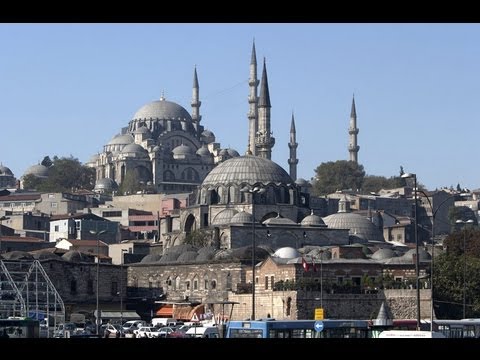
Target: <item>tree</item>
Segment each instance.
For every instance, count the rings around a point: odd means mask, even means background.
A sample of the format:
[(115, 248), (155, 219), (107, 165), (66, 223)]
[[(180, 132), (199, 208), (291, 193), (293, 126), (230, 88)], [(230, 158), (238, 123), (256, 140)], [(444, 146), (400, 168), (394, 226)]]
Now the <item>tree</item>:
[(363, 166), (352, 161), (338, 160), (340, 161), (322, 163), (315, 169), (316, 175), (313, 181), (313, 189), (314, 195), (320, 196), (332, 193), (338, 190), (349, 189), (357, 190), (361, 188), (364, 180), (365, 174)]
[[(70, 192), (79, 189), (93, 189), (95, 181), (95, 169), (82, 165), (79, 160), (71, 156), (59, 158), (60, 157), (55, 156), (52, 164), (49, 168), (49, 173), (48, 178), (44, 179), (37, 178), (33, 175), (24, 176), (23, 183), (24, 188), (29, 189), (34, 189), (41, 192)], [(47, 164), (50, 159), (47, 155), (42, 162), (43, 163)]]
[(204, 247), (210, 245), (211, 241), (211, 234), (208, 232), (204, 230), (197, 229), (187, 234), (184, 241), (185, 244), (189, 244), (193, 246), (200, 247)]
[[(444, 241), (444, 247), (446, 247), (447, 251), (435, 258), (434, 279), (434, 296), (436, 313), (439, 318), (459, 318), (463, 317), (463, 288), (465, 284), (466, 294), (467, 313), (468, 317), (480, 317), (480, 275), (480, 239), (480, 231), (477, 229), (467, 229), (464, 231), (457, 231), (449, 235)], [(466, 250), (465, 254), (463, 244), (465, 239)], [(466, 263), (466, 277), (464, 277), (465, 265)]]

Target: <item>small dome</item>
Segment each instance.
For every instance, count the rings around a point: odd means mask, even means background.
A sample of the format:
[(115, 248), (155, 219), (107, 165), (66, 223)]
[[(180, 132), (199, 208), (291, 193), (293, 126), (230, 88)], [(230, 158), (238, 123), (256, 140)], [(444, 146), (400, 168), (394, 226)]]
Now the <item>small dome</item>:
[(103, 190), (108, 192), (114, 190), (118, 189), (118, 184), (112, 179), (108, 178), (104, 178), (96, 181), (95, 185), (94, 190)]
[(217, 251), (214, 247), (210, 246), (205, 247), (201, 248), (200, 248), (197, 253), (196, 262), (208, 262), (208, 261), (213, 259)]
[(37, 260), (41, 260), (58, 259), (56, 260), (62, 259), (61, 257), (53, 252), (49, 251), (42, 251), (33, 255)]
[(76, 250), (70, 250), (63, 254), (62, 257), (63, 259), (72, 262), (87, 262), (91, 263), (94, 262), (93, 257), (90, 255), (80, 252)]
[(9, 176), (13, 176), (13, 174), (12, 172), (9, 168), (2, 165), (0, 165), (0, 176), (3, 175)]
[[(431, 255), (426, 251), (425, 251), (423, 247), (419, 247), (419, 261), (430, 261), (431, 259)], [(410, 259), (411, 257), (413, 260), (413, 256), (416, 252), (416, 250), (415, 249), (411, 249), (406, 252), (405, 253), (402, 257)]]
[(297, 258), (301, 256), (301, 255), (295, 248), (289, 247), (283, 247), (274, 252), (274, 256), (281, 258), (288, 259)]
[(249, 213), (242, 210), (233, 216), (230, 221), (231, 224), (242, 224), (249, 223), (251, 224), (253, 219), (252, 214)]
[(330, 228), (337, 229), (349, 229), (349, 234), (355, 242), (376, 241), (384, 242), (385, 241), (382, 233), (375, 225), (364, 216), (358, 214), (347, 212), (339, 212), (323, 218), (324, 223)]
[(144, 158), (148, 157), (148, 152), (142, 146), (135, 143), (134, 143), (126, 145), (122, 150), (121, 153), (127, 156), (131, 157)]
[(395, 253), (392, 249), (388, 248), (381, 248), (374, 253), (372, 254), (371, 259), (376, 260), (383, 260), (398, 256)]
[(301, 221), (301, 225), (304, 226), (326, 226), (323, 220), (320, 216), (314, 214), (312, 209), (312, 211), (311, 214), (307, 216)]
[(141, 107), (133, 116), (133, 120), (150, 119), (173, 119), (184, 120), (192, 122), (192, 118), (186, 109), (179, 105), (173, 102), (167, 101), (162, 97), (160, 100), (154, 101), (147, 104)]
[(215, 136), (213, 132), (209, 130), (204, 130), (201, 135), (201, 141), (207, 144), (209, 144), (215, 142)]
[(231, 260), (233, 257), (232, 252), (233, 254), (233, 250), (231, 249), (225, 249), (217, 252), (214, 256), (214, 260)]
[(175, 254), (176, 256), (177, 257), (183, 253), (183, 252), (192, 251), (196, 251), (199, 249), (198, 248), (190, 244), (183, 244), (179, 245), (176, 245), (165, 250), (164, 255)]
[(29, 175), (33, 175), (39, 178), (47, 178), (48, 176), (48, 169), (46, 166), (39, 164), (29, 167), (29, 168), (25, 171), (24, 176)]
[(210, 156), (212, 155), (206, 146), (203, 146), (199, 148), (196, 152), (197, 155), (204, 156)]
[(296, 225), (298, 224), (288, 218), (285, 218), (277, 216), (277, 217), (266, 219), (268, 220), (263, 221), (263, 224), (272, 226), (275, 225)]
[(228, 148), (227, 151), (228, 155), (232, 157), (239, 157), (240, 155), (236, 150)]
[(182, 144), (176, 147), (172, 150), (174, 157), (180, 155), (189, 155), (193, 154), (191, 147)]
[(161, 258), (162, 256), (158, 254), (149, 254), (142, 258), (143, 259), (139, 262), (142, 263), (154, 263), (158, 262)]
[(220, 156), (228, 156), (229, 154), (227, 149), (221, 149), (219, 153)]
[(232, 209), (225, 209), (219, 213), (215, 216), (212, 222), (212, 225), (216, 226), (221, 225), (226, 225), (230, 223), (233, 216), (237, 214), (238, 213), (236, 210)]
[(88, 161), (88, 163), (95, 164), (99, 157), (99, 154), (95, 154), (93, 155), (92, 155)]
[(309, 182), (302, 178), (298, 178), (295, 182), (298, 186), (305, 187), (309, 187), (312, 185)]
[(130, 134), (126, 134), (122, 135), (120, 134), (118, 134), (112, 138), (108, 143), (107, 145), (125, 145), (130, 144), (134, 142), (134, 138)]
[(177, 258), (177, 262), (195, 262), (196, 259), (198, 254), (197, 253), (196, 251), (188, 251), (183, 253)]
[(2, 254), (3, 258), (7, 260), (29, 260), (33, 259), (33, 257), (30, 253), (23, 251), (13, 251), (9, 252)]

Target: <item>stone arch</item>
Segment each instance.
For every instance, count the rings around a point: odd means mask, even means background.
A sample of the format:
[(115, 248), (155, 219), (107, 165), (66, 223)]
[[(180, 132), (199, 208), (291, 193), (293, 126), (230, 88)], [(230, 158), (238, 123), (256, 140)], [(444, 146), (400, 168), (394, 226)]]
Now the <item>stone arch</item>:
[(167, 171), (164, 171), (163, 176), (163, 180), (166, 181), (173, 181), (175, 180), (175, 176), (173, 172), (169, 170), (165, 170)]
[(196, 224), (195, 217), (193, 214), (189, 214), (186, 219), (185, 222), (184, 229), (186, 234), (188, 234), (195, 230), (196, 228)]

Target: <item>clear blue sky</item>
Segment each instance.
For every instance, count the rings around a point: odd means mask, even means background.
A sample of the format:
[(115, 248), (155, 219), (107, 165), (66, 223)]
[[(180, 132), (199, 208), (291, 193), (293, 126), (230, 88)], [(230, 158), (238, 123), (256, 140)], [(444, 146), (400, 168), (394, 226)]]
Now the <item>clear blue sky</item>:
[(397, 176), (401, 165), (408, 172), (416, 173), (419, 181), (429, 189), (459, 185), (472, 189), (480, 188), (480, 170), (474, 156), (480, 130), (479, 111), (480, 87), (480, 24), (0, 24), (0, 163), (9, 167), (19, 179), (28, 167), (38, 163), (46, 156), (74, 156), (84, 163), (127, 124), (135, 112), (146, 103), (158, 99), (164, 90), (166, 99), (178, 103), (190, 111), (193, 68), (197, 65), (200, 87), (202, 124), (214, 132), (222, 147), (233, 147), (243, 155), (247, 147), (248, 78), (252, 39), (255, 38), (259, 63), (266, 56), (272, 107), (272, 130), (277, 140), (271, 158), (288, 171), (288, 144), (291, 113), (295, 113), (298, 144), (298, 176), (308, 180), (314, 176), (314, 169), (323, 162), (348, 159), (348, 130), (352, 94), (355, 93), (359, 131), (359, 161), (369, 175)]

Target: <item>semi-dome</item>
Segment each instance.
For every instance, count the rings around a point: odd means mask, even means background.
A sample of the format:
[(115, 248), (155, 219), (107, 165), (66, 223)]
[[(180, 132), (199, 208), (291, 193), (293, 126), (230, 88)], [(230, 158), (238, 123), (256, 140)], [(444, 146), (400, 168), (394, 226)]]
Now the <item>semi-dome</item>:
[(241, 155), (234, 149), (229, 148), (227, 149), (226, 149), (229, 156), (234, 157), (238, 157)]
[(383, 260), (388, 259), (394, 257), (398, 256), (397, 255), (392, 249), (388, 248), (381, 248), (374, 253), (372, 254), (371, 259), (376, 260)]
[(109, 141), (107, 145), (125, 145), (130, 144), (134, 142), (134, 139), (132, 135), (128, 134), (117, 134)]
[(13, 174), (11, 170), (7, 167), (6, 166), (0, 165), (0, 175), (13, 176)]
[(300, 257), (301, 255), (295, 248), (289, 247), (282, 247), (275, 251), (274, 256), (281, 258), (287, 259), (291, 259)]
[(161, 99), (148, 103), (140, 108), (133, 116), (133, 120), (150, 119), (171, 119), (192, 121), (191, 117), (187, 110), (181, 106), (173, 102), (167, 101), (162, 97)]
[(199, 148), (196, 152), (197, 155), (204, 156), (210, 156), (212, 155), (206, 146), (203, 146)]
[(174, 156), (183, 155), (189, 155), (193, 154), (193, 152), (192, 148), (186, 145), (183, 144), (176, 147), (172, 150), (172, 152)]
[(274, 162), (265, 158), (253, 156), (240, 156), (229, 159), (215, 167), (206, 177), (201, 186), (210, 186), (234, 184), (240, 185), (245, 184), (253, 185), (259, 183), (266, 185), (271, 183), (282, 184), (292, 184), (293, 182), (291, 178), (285, 170)]
[(216, 226), (221, 225), (225, 225), (230, 223), (232, 218), (237, 214), (237, 211), (233, 209), (225, 209), (219, 213), (215, 216), (212, 222), (212, 225)]
[(148, 153), (141, 145), (134, 143), (126, 145), (122, 150), (121, 153), (127, 156), (133, 157), (142, 158), (148, 157)]
[(48, 176), (48, 169), (46, 166), (39, 164), (29, 167), (25, 172), (24, 175), (33, 175), (40, 178), (47, 178)]
[(299, 178), (294, 182), (298, 185), (302, 187), (311, 187), (311, 184), (306, 180), (302, 178)]
[(337, 229), (349, 229), (349, 235), (354, 238), (354, 242), (363, 241), (379, 241), (383, 242), (385, 241), (382, 233), (374, 224), (365, 217), (358, 214), (346, 212), (339, 212), (323, 218), (324, 223), (330, 228)]
[(251, 224), (253, 219), (252, 214), (249, 213), (242, 210), (233, 216), (230, 221), (231, 224), (242, 224), (249, 223)]

